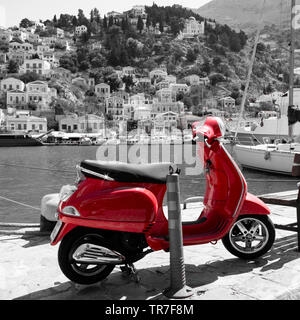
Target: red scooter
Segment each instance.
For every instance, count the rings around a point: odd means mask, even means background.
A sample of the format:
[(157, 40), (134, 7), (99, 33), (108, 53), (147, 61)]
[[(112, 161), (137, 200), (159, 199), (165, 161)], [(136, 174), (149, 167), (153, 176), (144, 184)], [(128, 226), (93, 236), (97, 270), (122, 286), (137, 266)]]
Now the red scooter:
[[(51, 244), (55, 245), (61, 241), (58, 253), (58, 259), (61, 270), (72, 281), (83, 284), (91, 284), (106, 278), (112, 271), (116, 265), (128, 266), (144, 257), (148, 253), (160, 250), (169, 251), (168, 222), (163, 212), (163, 199), (167, 188), (166, 177), (173, 166), (169, 163), (136, 165), (117, 162), (106, 162), (85, 160), (78, 168), (79, 179), (76, 186), (66, 186), (61, 189), (58, 211), (59, 219), (51, 235)], [(247, 184), (237, 165), (220, 141), (226, 131), (221, 118), (208, 117), (204, 125), (193, 123), (193, 132), (199, 146), (199, 155), (204, 163), (206, 182), (206, 190), (203, 203), (204, 208), (196, 221), (182, 222), (183, 245), (197, 245), (222, 239), (224, 246), (234, 255), (243, 259), (255, 259), (266, 253), (272, 247), (275, 237), (275, 229), (268, 216), (270, 210), (262, 201), (247, 192)]]

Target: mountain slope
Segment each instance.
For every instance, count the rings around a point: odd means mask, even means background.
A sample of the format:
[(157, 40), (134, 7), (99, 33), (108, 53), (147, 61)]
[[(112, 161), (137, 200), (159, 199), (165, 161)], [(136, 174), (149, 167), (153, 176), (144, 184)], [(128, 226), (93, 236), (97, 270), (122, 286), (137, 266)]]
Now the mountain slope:
[[(260, 19), (263, 0), (214, 0), (197, 9), (193, 10), (202, 16), (213, 19), (222, 24), (226, 24), (234, 28), (243, 30), (250, 33), (256, 29)], [(279, 25), (285, 25), (290, 19), (290, 0), (265, 0), (265, 3), (263, 19), (264, 25), (270, 25), (274, 24)]]

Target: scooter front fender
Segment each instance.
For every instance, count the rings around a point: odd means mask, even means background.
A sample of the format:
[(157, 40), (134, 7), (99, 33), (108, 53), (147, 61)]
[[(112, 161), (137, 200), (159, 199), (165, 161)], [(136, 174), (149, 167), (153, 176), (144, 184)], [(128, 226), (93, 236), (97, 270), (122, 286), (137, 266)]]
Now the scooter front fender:
[(62, 219), (62, 223), (63, 223), (61, 228), (56, 236), (51, 243), (52, 246), (56, 245), (57, 243), (61, 241), (63, 237), (64, 237), (71, 231), (78, 226), (77, 224), (67, 223), (69, 222), (64, 222), (64, 219)]
[(255, 196), (249, 193), (247, 193), (246, 198), (244, 202), (240, 212), (239, 215), (250, 215), (248, 214), (255, 215), (266, 215), (270, 214), (270, 210), (264, 202)]

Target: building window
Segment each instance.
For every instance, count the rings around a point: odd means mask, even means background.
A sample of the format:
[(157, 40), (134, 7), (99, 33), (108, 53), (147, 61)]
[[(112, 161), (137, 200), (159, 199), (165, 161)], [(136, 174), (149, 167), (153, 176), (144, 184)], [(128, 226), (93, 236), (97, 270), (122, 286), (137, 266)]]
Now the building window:
[(74, 124), (76, 125), (73, 125), (73, 130), (78, 130), (78, 125)]
[(35, 124), (32, 124), (32, 130), (35, 130), (36, 127)]
[(15, 124), (13, 123), (11, 123), (11, 130), (14, 130), (15, 128)]
[(27, 124), (23, 124), (23, 129), (26, 130), (27, 130)]
[(62, 130), (67, 130), (67, 125), (66, 124), (62, 124)]
[(39, 124), (39, 130), (43, 130), (43, 125), (41, 124)]
[(18, 124), (18, 130), (22, 130), (22, 128), (21, 124)]

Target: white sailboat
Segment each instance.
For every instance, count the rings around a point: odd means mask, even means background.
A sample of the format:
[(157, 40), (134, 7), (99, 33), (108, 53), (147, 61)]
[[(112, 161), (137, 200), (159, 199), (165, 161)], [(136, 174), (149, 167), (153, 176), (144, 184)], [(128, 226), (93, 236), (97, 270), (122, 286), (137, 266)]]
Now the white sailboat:
[[(300, 176), (300, 143), (277, 143), (269, 144), (265, 143), (254, 146), (236, 144), (234, 147), (234, 152), (237, 160), (241, 166), (252, 169), (280, 174), (285, 174), (295, 176)], [(272, 118), (266, 120), (261, 128), (258, 127), (255, 135), (258, 139), (258, 134), (261, 133), (260, 138), (273, 136), (271, 135), (267, 135), (273, 132), (275, 138), (278, 137), (278, 132), (284, 133), (282, 136), (288, 137), (291, 142), (294, 135), (300, 135), (300, 123), (295, 122), (293, 125), (289, 125), (288, 108), (287, 106), (284, 114), (282, 114), (280, 119)], [(291, 0), (291, 34), (290, 57), (290, 73), (288, 99), (288, 106), (294, 106), (294, 57), (295, 43), (294, 30), (300, 28), (300, 26), (298, 22), (300, 18), (300, 6), (295, 6), (295, 0)], [(280, 142), (279, 138), (277, 142)], [(238, 133), (236, 132), (236, 137)]]

